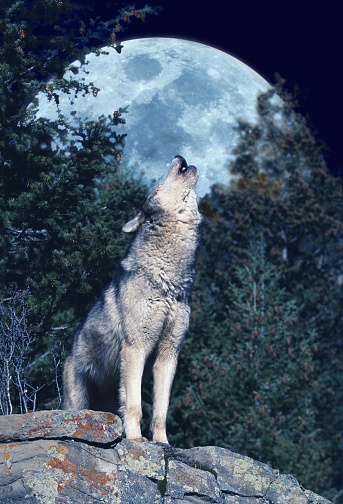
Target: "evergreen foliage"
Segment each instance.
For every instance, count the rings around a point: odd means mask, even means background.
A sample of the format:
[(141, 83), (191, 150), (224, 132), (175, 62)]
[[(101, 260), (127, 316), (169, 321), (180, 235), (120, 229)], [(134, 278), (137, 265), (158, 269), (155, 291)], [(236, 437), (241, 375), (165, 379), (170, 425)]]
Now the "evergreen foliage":
[[(232, 177), (229, 189), (217, 185), (199, 204), (204, 218), (202, 244), (197, 263), (197, 281), (193, 294), (192, 319), (174, 384), (170, 414), (170, 424), (175, 435), (169, 437), (179, 445), (217, 444), (272, 464), (284, 472), (292, 472), (306, 486), (327, 495), (333, 499), (341, 485), (342, 355), (341, 297), (342, 281), (342, 214), (341, 181), (329, 175), (321, 150), (304, 118), (294, 111), (295, 101), (283, 91), (281, 82), (271, 91), (260, 96), (258, 104), (258, 123), (254, 125), (239, 123), (240, 141), (235, 150), (235, 159), (229, 168)], [(276, 91), (281, 94), (283, 102), (275, 98)]]
[[(81, 85), (75, 80), (65, 80), (63, 76), (66, 66), (77, 59), (83, 62), (86, 54), (93, 50), (100, 52), (97, 46), (107, 43), (119, 51), (116, 35), (133, 16), (142, 19), (153, 10), (148, 7), (140, 10), (129, 7), (120, 11), (116, 19), (107, 21), (94, 20), (73, 2), (63, 1), (39, 0), (10, 2), (6, 0), (1, 6), (0, 21), (1, 44), (0, 51), (1, 68), (0, 119), (1, 207), (1, 245), (0, 272), (2, 285), (19, 293), (30, 289), (28, 317), (33, 341), (30, 347), (30, 358), (35, 364), (31, 372), (33, 387), (55, 383), (56, 387), (45, 386), (37, 397), (37, 408), (45, 408), (59, 391), (58, 384), (52, 375), (52, 349), (70, 345), (72, 332), (108, 281), (127, 244), (120, 232), (121, 227), (132, 215), (145, 199), (145, 188), (125, 175), (119, 173), (118, 166), (125, 143), (125, 135), (118, 135), (115, 130), (117, 124), (125, 122), (122, 115), (126, 110), (121, 108), (111, 116), (84, 123), (76, 119), (73, 126), (60, 114), (56, 122), (34, 118), (36, 96), (39, 91), (45, 91), (48, 100), (54, 100), (58, 108), (60, 90), (74, 94), (92, 92), (95, 100), (101, 86)], [(20, 407), (19, 402), (13, 401), (13, 413)], [(7, 338), (6, 333), (1, 333), (1, 339)]]

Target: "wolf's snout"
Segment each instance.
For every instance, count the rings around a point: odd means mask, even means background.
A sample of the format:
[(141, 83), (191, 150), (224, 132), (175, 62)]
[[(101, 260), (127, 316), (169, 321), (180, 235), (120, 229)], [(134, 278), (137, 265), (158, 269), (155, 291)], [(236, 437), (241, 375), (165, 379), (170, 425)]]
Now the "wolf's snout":
[(180, 161), (181, 165), (183, 164), (187, 166), (187, 163), (185, 159), (181, 156), (179, 155), (178, 155), (174, 156), (174, 160), (175, 159), (177, 158)]
[(184, 173), (187, 171), (192, 171), (196, 173), (197, 172), (197, 168), (193, 165), (188, 165), (185, 159), (180, 155), (176, 155), (175, 157), (174, 155), (173, 162), (176, 158), (178, 161), (179, 169), (179, 173)]
[(173, 161), (177, 160), (178, 161), (177, 165), (178, 163), (179, 172), (182, 173), (186, 172), (188, 169), (188, 165), (186, 161), (182, 156), (178, 155), (176, 155), (173, 160)]

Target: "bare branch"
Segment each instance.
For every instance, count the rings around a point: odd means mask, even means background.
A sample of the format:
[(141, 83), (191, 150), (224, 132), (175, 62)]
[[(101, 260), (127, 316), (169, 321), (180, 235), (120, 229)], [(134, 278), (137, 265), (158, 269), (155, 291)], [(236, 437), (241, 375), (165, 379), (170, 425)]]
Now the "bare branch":
[[(12, 414), (14, 411), (14, 406), (19, 409), (21, 413), (27, 413), (31, 408), (33, 412), (36, 404), (36, 396), (39, 389), (34, 389), (28, 384), (29, 368), (30, 367), (27, 361), (27, 356), (30, 346), (34, 340), (28, 325), (28, 318), (30, 311), (28, 304), (29, 291), (14, 291), (9, 293), (7, 297), (0, 302), (0, 412), (4, 415)], [(33, 394), (28, 392), (33, 390)]]

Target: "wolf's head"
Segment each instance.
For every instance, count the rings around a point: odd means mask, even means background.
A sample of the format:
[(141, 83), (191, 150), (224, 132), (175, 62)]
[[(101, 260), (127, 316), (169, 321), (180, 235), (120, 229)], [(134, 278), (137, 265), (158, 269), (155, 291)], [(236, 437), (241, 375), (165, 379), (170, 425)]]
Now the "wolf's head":
[(200, 220), (198, 212), (195, 189), (196, 184), (198, 177), (197, 168), (192, 165), (188, 165), (185, 159), (181, 155), (176, 155), (171, 163), (170, 169), (164, 183), (155, 189), (147, 198), (141, 210), (136, 217), (128, 222), (123, 226), (122, 230), (127, 233), (133, 232), (137, 230), (141, 224), (147, 220), (158, 220), (159, 216), (163, 213), (178, 215), (181, 221), (188, 213), (190, 220), (192, 214)]
[(181, 193), (186, 193), (191, 190), (195, 191), (195, 186), (198, 178), (197, 169), (196, 167), (192, 165), (188, 166), (186, 160), (181, 156), (177, 154), (172, 161), (170, 169), (165, 181), (161, 187), (164, 191), (169, 191)]

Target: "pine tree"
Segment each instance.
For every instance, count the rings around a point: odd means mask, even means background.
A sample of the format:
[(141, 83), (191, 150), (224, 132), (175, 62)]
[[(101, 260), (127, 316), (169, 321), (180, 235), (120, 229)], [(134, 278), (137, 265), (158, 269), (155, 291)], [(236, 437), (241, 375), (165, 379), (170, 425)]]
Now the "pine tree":
[[(78, 95), (92, 93), (95, 100), (100, 87), (80, 85), (77, 80), (64, 80), (63, 75), (67, 65), (76, 60), (83, 62), (89, 51), (104, 52), (115, 49), (122, 52), (117, 36), (132, 18), (144, 20), (145, 14), (157, 12), (147, 6), (139, 10), (129, 6), (121, 9), (114, 20), (93, 19), (88, 9), (70, 1), (39, 0), (10, 2), (6, 0), (0, 6), (0, 146), (1, 182), (0, 207), (1, 243), (0, 272), (1, 284), (6, 288), (0, 295), (6, 297), (7, 288), (14, 289), (18, 294), (30, 288), (28, 324), (34, 341), (30, 347), (30, 360), (36, 364), (30, 373), (34, 388), (46, 384), (37, 398), (37, 408), (45, 407), (57, 392), (50, 384), (56, 381), (51, 371), (51, 362), (40, 357), (49, 355), (54, 345), (70, 346), (72, 332), (108, 281), (127, 243), (120, 233), (121, 226), (140, 206), (145, 196), (145, 188), (117, 170), (126, 136), (116, 134), (116, 125), (123, 122), (122, 109), (115, 115), (84, 123), (77, 121), (73, 127), (61, 114), (56, 122), (34, 118), (37, 93), (42, 90), (58, 107), (60, 90)], [(58, 136), (58, 151), (52, 148)], [(13, 403), (13, 413), (20, 405)], [(107, 43), (108, 49), (98, 49)]]
[[(272, 428), (264, 430), (269, 436), (260, 435), (263, 462), (274, 460), (275, 449), (281, 457), (275, 464), (283, 471), (293, 470), (300, 481), (311, 481), (307, 486), (321, 493), (332, 487), (330, 498), (340, 485), (341, 403), (341, 343), (341, 282), (342, 256), (341, 251), (342, 213), (340, 180), (329, 175), (321, 148), (303, 117), (295, 112), (295, 102), (277, 85), (275, 89), (260, 96), (258, 102), (259, 117), (256, 126), (241, 122), (239, 126), (240, 140), (235, 150), (235, 160), (229, 167), (232, 179), (229, 189), (218, 185), (212, 188), (211, 194), (199, 203), (204, 219), (202, 243), (197, 265), (198, 277), (193, 294), (192, 321), (175, 381), (170, 421), (179, 444), (215, 442), (220, 445), (244, 448), (251, 456), (260, 456), (256, 446), (256, 431), (250, 432), (249, 425), (257, 425), (258, 411), (251, 409), (251, 424), (241, 414), (239, 423), (226, 415), (225, 402), (238, 414), (247, 410), (252, 393), (245, 395), (246, 381), (233, 378), (231, 365), (243, 366), (237, 373), (248, 373), (253, 381), (254, 369), (247, 350), (235, 354), (235, 364), (229, 351), (223, 356), (223, 348), (230, 348), (240, 333), (246, 334), (244, 310), (232, 311), (239, 303), (237, 268), (247, 267), (247, 249), (263, 235), (266, 243), (265, 255), (278, 280), (278, 289), (286, 296), (275, 304), (285, 314), (290, 313), (290, 302), (295, 303), (297, 316), (287, 334), (283, 333), (282, 351), (289, 351), (287, 337), (295, 345), (294, 356), (297, 366), (289, 366), (290, 373), (303, 369), (303, 377), (307, 366), (318, 370), (317, 377), (311, 371), (308, 385), (311, 419), (305, 419), (301, 444), (295, 433), (300, 428), (293, 409), (282, 418), (289, 427), (288, 434), (295, 450), (278, 451), (278, 444), (273, 448), (265, 444), (268, 438), (273, 443)], [(317, 481), (300, 461), (305, 452), (315, 467), (325, 467), (326, 480)], [(271, 345), (276, 355), (263, 354), (281, 366), (284, 354)], [(237, 389), (217, 375), (229, 373)], [(205, 398), (199, 393), (200, 387), (206, 388), (209, 382), (212, 388)], [(270, 377), (278, 382), (277, 366), (274, 371), (269, 367)], [(261, 405), (266, 408), (272, 400), (265, 391), (260, 396), (269, 400)], [(273, 318), (280, 317), (271, 307), (269, 312)], [(286, 452), (292, 457), (287, 461), (281, 454)], [(280, 93), (283, 101), (275, 98), (276, 90)], [(182, 422), (186, 422), (186, 432), (183, 436)], [(302, 415), (308, 409), (304, 401)], [(251, 339), (249, 349), (255, 344)]]
[(258, 242), (252, 242), (246, 254), (244, 264), (235, 266), (228, 291), (229, 304), (223, 313), (222, 335), (212, 343), (211, 339), (220, 336), (218, 327), (213, 333), (208, 327), (203, 328), (202, 335), (207, 341), (199, 351), (194, 351), (194, 340), (186, 339), (185, 356), (190, 367), (186, 391), (177, 400), (174, 412), (181, 414), (186, 431), (185, 438), (191, 440), (191, 444), (220, 445), (239, 453), (247, 455), (296, 475), (304, 486), (315, 488), (317, 475), (320, 471), (322, 486), (329, 486), (333, 475), (333, 460), (326, 455), (330, 448), (324, 430), (317, 420), (318, 402), (320, 398), (319, 377), (321, 368), (317, 356), (319, 349), (319, 337), (313, 327), (299, 333), (299, 315), (301, 308), (280, 285), (281, 273), (267, 260), (263, 239)]

